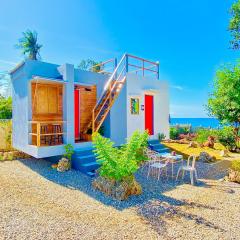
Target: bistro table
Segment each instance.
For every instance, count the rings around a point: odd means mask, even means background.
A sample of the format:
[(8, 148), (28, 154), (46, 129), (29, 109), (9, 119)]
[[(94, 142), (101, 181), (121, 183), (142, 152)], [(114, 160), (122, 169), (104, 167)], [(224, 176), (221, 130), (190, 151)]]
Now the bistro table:
[(174, 164), (179, 163), (183, 164), (183, 156), (181, 155), (175, 154), (177, 155), (173, 155), (170, 153), (162, 153), (164, 154), (159, 153), (158, 156), (168, 159), (169, 161), (172, 165), (172, 179), (174, 176)]

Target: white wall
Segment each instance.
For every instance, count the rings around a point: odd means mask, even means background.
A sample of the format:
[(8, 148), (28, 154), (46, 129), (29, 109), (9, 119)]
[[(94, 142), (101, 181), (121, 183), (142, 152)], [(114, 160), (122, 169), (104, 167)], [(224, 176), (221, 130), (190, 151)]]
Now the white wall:
[[(169, 103), (168, 86), (167, 82), (150, 77), (145, 77), (139, 76), (135, 74), (128, 74), (126, 83), (127, 85), (127, 128), (127, 137), (131, 136), (134, 131), (138, 129), (142, 131), (145, 129), (145, 114), (144, 110), (141, 110), (141, 105), (144, 105), (144, 98), (145, 94), (154, 95), (154, 135), (150, 138), (157, 138), (158, 133), (164, 133), (168, 139), (169, 135)], [(140, 101), (140, 110), (139, 115), (132, 115), (130, 111), (130, 97), (138, 97)]]

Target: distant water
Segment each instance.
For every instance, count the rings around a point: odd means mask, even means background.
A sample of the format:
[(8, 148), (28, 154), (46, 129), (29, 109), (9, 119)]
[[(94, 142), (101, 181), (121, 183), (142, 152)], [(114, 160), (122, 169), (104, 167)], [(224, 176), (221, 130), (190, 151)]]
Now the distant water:
[(184, 124), (191, 124), (191, 126), (195, 128), (196, 127), (204, 127), (209, 128), (207, 127), (213, 128), (217, 128), (221, 126), (219, 121), (217, 119), (213, 118), (172, 118), (170, 119), (170, 123), (171, 125)]

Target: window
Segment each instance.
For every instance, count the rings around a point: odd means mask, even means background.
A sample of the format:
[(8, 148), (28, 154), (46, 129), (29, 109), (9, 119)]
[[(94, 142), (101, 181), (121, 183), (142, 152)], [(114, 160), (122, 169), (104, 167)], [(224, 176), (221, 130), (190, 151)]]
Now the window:
[(130, 101), (131, 114), (136, 115), (140, 114), (139, 113), (139, 98), (131, 98)]

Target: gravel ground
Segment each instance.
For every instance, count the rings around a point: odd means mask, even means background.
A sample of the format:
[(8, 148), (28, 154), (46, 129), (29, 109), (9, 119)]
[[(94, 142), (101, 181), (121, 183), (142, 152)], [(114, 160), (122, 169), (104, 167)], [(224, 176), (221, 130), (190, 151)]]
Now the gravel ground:
[(143, 188), (143, 194), (139, 196), (134, 196), (123, 202), (115, 201), (101, 193), (93, 190), (91, 186), (91, 179), (74, 170), (64, 173), (59, 173), (52, 169), (48, 161), (31, 159), (19, 161), (0, 162), (0, 239), (29, 239), (117, 239), (217, 239), (240, 239), (239, 222), (240, 204), (240, 185), (216, 180), (224, 176), (229, 163), (227, 160), (212, 165), (200, 163), (197, 166), (199, 171), (200, 181), (196, 186), (190, 186), (188, 177), (182, 181), (167, 181), (163, 179), (158, 182), (152, 178), (146, 181), (146, 172), (140, 171), (136, 176)]

